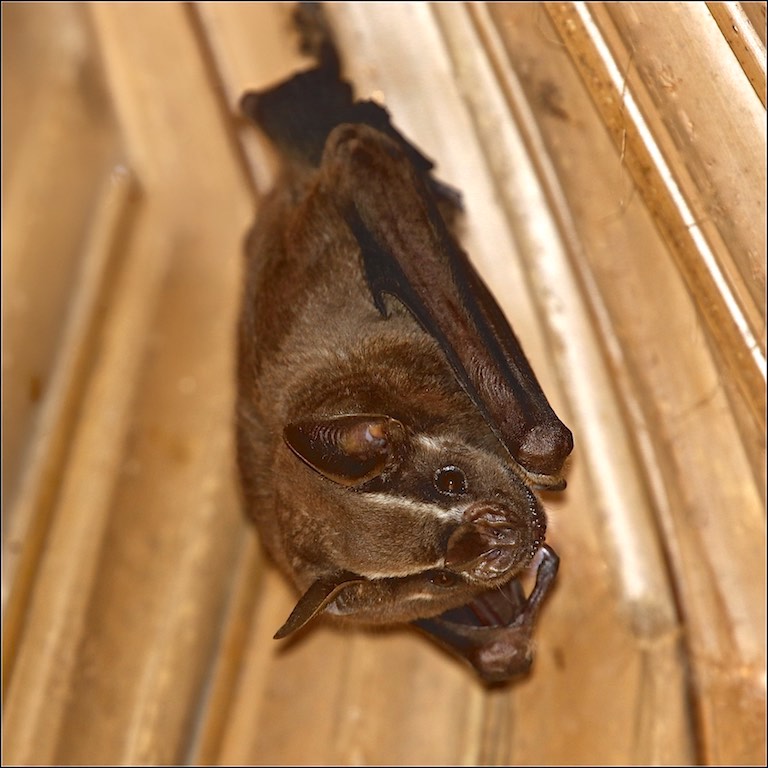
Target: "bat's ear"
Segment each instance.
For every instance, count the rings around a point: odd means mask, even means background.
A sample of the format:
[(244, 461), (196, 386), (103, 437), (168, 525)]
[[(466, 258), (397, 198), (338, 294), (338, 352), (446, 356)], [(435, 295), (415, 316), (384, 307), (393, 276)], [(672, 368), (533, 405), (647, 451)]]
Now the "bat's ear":
[(299, 600), (288, 619), (275, 635), (273, 639), (283, 639), (302, 627), (318, 614), (346, 588), (350, 585), (365, 582), (365, 578), (349, 572), (344, 572), (333, 576), (315, 581)]
[(308, 465), (327, 478), (345, 486), (357, 486), (395, 466), (403, 456), (407, 441), (406, 431), (401, 422), (388, 416), (367, 414), (352, 414), (299, 421), (287, 425), (284, 430), (284, 438), (288, 446)]

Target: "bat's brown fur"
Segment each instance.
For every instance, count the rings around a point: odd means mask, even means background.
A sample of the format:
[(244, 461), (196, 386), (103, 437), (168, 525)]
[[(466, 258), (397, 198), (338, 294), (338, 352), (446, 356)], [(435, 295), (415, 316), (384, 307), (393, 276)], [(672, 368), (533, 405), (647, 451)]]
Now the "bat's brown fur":
[[(544, 543), (545, 517), (515, 452), (542, 413), (561, 445), (528, 455), (557, 470), (569, 449), (570, 434), (554, 416), (506, 322), (453, 240), (440, 211), (455, 206), (455, 196), (431, 177), (431, 163), (393, 128), (385, 111), (371, 103), (354, 102), (332, 63), (299, 76), (263, 94), (247, 94), (242, 106), (277, 146), (283, 162), (281, 177), (262, 204), (247, 243), (246, 278), (239, 329), (237, 448), (245, 505), (272, 557), (304, 594), (279, 636), (288, 634), (322, 611), (360, 621), (383, 623), (415, 621), (473, 663), (490, 680), (525, 670), (530, 662), (530, 636), (538, 604), (556, 573), (557, 557), (549, 550), (546, 574), (540, 569), (536, 592), (526, 603), (514, 581)], [(493, 627), (480, 628), (440, 614), (478, 601), (495, 617)], [(533, 404), (507, 399), (517, 386), (532, 391)], [(490, 355), (484, 343), (497, 344), (488, 334), (501, 334), (503, 350)], [(509, 606), (492, 606), (487, 597), (502, 589)], [(491, 320), (482, 332), (473, 327), (477, 317)], [(491, 408), (483, 397), (496, 398)]]

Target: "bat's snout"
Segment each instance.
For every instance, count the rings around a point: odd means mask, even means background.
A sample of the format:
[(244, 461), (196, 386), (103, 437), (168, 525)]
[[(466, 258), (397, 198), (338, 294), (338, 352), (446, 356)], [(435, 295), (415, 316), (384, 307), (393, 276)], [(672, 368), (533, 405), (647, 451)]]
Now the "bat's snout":
[(546, 528), (545, 516), (532, 494), (531, 501), (524, 514), (503, 503), (495, 502), (479, 502), (468, 507), (464, 514), (464, 520), (450, 536), (446, 547), (445, 568), (462, 573), (473, 580), (492, 581), (500, 577), (513, 575), (526, 566), (543, 542)]

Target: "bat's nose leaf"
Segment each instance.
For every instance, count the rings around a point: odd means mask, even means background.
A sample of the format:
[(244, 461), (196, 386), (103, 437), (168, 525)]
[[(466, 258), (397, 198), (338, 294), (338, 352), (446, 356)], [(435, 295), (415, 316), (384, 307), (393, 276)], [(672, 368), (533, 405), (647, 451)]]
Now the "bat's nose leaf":
[(458, 526), (449, 538), (446, 549), (445, 567), (451, 570), (464, 573), (479, 579), (491, 579), (523, 567), (528, 561), (535, 535), (531, 527), (505, 508), (494, 504), (474, 505), (465, 512), (465, 522)]
[(517, 559), (518, 544), (520, 536), (513, 528), (502, 529), (485, 527), (481, 524), (464, 524), (457, 529), (449, 540), (445, 558), (445, 567), (453, 571), (468, 572), (479, 578), (492, 578), (507, 572), (515, 563)]

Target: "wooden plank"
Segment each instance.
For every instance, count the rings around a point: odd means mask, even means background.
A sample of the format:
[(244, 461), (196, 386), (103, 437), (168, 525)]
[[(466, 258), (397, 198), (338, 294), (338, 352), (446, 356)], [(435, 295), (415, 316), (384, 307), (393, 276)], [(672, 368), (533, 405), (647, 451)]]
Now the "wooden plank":
[(122, 167), (113, 173), (104, 188), (103, 197), (95, 211), (90, 235), (84, 249), (77, 287), (72, 293), (72, 305), (57, 353), (57, 359), (27, 452), (23, 473), (7, 527), (3, 555), (4, 615), (3, 651), (4, 689), (11, 677), (19, 636), (22, 632), (25, 612), (42, 554), (83, 399), (96, 354), (100, 325), (112, 294), (120, 239), (126, 232), (137, 201), (136, 180)]
[(732, 49), (753, 89), (765, 108), (766, 105), (766, 2), (709, 2), (707, 6), (726, 40)]
[[(612, 362), (613, 375), (637, 436), (637, 457), (651, 481), (657, 524), (687, 627), (690, 661), (699, 678), (692, 679), (691, 695), (706, 711), (713, 707), (725, 717), (730, 705), (734, 714), (733, 731), (711, 722), (707, 727), (707, 759), (723, 760), (722, 748), (734, 749), (729, 759), (759, 762), (765, 747), (757, 726), (762, 710), (754, 705), (764, 668), (760, 650), (764, 642), (764, 581), (757, 575), (763, 567), (765, 532), (759, 482), (748, 467), (765, 465), (762, 445), (745, 440), (733, 404), (718, 384), (729, 376), (701, 340), (705, 334), (695, 301), (671, 263), (668, 252), (622, 170), (623, 143), (612, 147), (601, 139), (600, 120), (582, 87), (561, 54), (540, 57), (523, 23), (524, 8), (491, 8), (514, 68), (521, 73), (529, 103), (533, 106), (570, 212), (580, 248), (574, 251), (589, 299)], [(537, 23), (544, 39), (557, 40), (541, 16)], [(737, 526), (727, 510), (739, 509)], [(744, 707), (752, 711), (755, 719), (744, 718)], [(731, 739), (727, 733), (739, 732), (740, 739)], [(753, 423), (751, 435), (760, 433)]]
[[(231, 428), (234, 315), (238, 305), (241, 242), (250, 214), (250, 197), (228, 129), (193, 22), (184, 6), (175, 4), (139, 7), (106, 4), (93, 7), (93, 20), (103, 48), (106, 67), (132, 157), (145, 186), (157, 227), (169, 236), (168, 269), (133, 416), (134, 435), (125, 456), (126, 471), (119, 479), (105, 541), (104, 577), (95, 590), (90, 610), (93, 644), (82, 651), (90, 667), (72, 681), (79, 705), (69, 710), (59, 753), (69, 762), (120, 758), (123, 762), (177, 762), (184, 756), (221, 627), (214, 618), (222, 615), (235, 561), (239, 557), (243, 526), (233, 487)], [(93, 716), (111, 700), (110, 719), (105, 724)], [(114, 689), (120, 690), (118, 701), (112, 701)], [(143, 67), (133, 66), (139, 56)]]
[(59, 729), (69, 701), (71, 676), (76, 672), (79, 648), (85, 634), (88, 600), (98, 568), (101, 541), (108, 518), (107, 512), (114, 482), (121, 465), (123, 441), (127, 435), (136, 376), (144, 351), (143, 339), (149, 328), (152, 302), (156, 299), (162, 270), (156, 243), (140, 240), (144, 259), (135, 258), (121, 280), (102, 336), (103, 354), (89, 382), (79, 425), (70, 447), (69, 461), (27, 612), (22, 642), (13, 672), (3, 718), (4, 727), (14, 740), (5, 743), (5, 761), (12, 763), (56, 762)]
[[(744, 442), (755, 447), (746, 453), (759, 487), (764, 487), (765, 465), (759, 449), (764, 437), (764, 382), (753, 397), (744, 397), (745, 376), (751, 371), (745, 353), (751, 351), (765, 378), (765, 229), (759, 224), (765, 207), (766, 163), (765, 111), (709, 14), (699, 5), (675, 4), (654, 14), (628, 3), (621, 6), (605, 5), (605, 15), (596, 8), (593, 15), (609, 33), (606, 38), (615, 49), (616, 60), (628, 60), (627, 83), (637, 83), (638, 103), (674, 178), (666, 184), (676, 186), (695, 216), (697, 227), (703, 237), (693, 251), (675, 242), (669, 247), (697, 300), (702, 315), (711, 319), (705, 328), (716, 354), (723, 356), (725, 318), (731, 317), (745, 325), (749, 332), (740, 368), (731, 368), (723, 378)], [(710, 283), (707, 291), (693, 287), (697, 270)], [(692, 36), (697, 46), (681, 45), (681, 40)], [(675, 225), (661, 224), (668, 237)]]
[(184, 755), (220, 628), (219, 623), (244, 526), (234, 495), (231, 432), (234, 315), (239, 291), (240, 245), (252, 208), (247, 184), (192, 24), (183, 5), (132, 6), (97, 4), (88, 7), (98, 36), (129, 159), (144, 192), (142, 210), (126, 240), (119, 286), (101, 334), (101, 347), (66, 468), (63, 488), (36, 581), (5, 709), (5, 726), (15, 737), (4, 745), (8, 762), (175, 762)]
[(3, 4), (3, 133), (4, 151), (3, 178), (2, 282), (4, 403), (3, 414), (3, 528), (14, 516), (14, 506), (28, 453), (32, 447), (55, 371), (58, 348), (71, 306), (71, 295), (77, 288), (82, 254), (92, 221), (92, 213), (102, 197), (105, 179), (119, 159), (118, 138), (91, 41), (83, 28), (83, 10), (75, 3), (59, 3), (43, 15), (24, 3)]
[(666, 159), (669, 140), (649, 103), (646, 86), (635, 78), (632, 70), (623, 71), (619, 62), (629, 60), (629, 53), (622, 55), (615, 30), (600, 6), (589, 8), (583, 4), (560, 3), (547, 6), (550, 15), (588, 82), (596, 104), (618, 147), (623, 147), (623, 160), (636, 182), (638, 190), (663, 234), (706, 323), (705, 328), (728, 376), (751, 411), (752, 421), (764, 430), (765, 352), (758, 312), (734, 288), (723, 271), (724, 258), (716, 256), (725, 245), (702, 211), (695, 206), (698, 197), (691, 192), (693, 184), (683, 166), (674, 166)]

